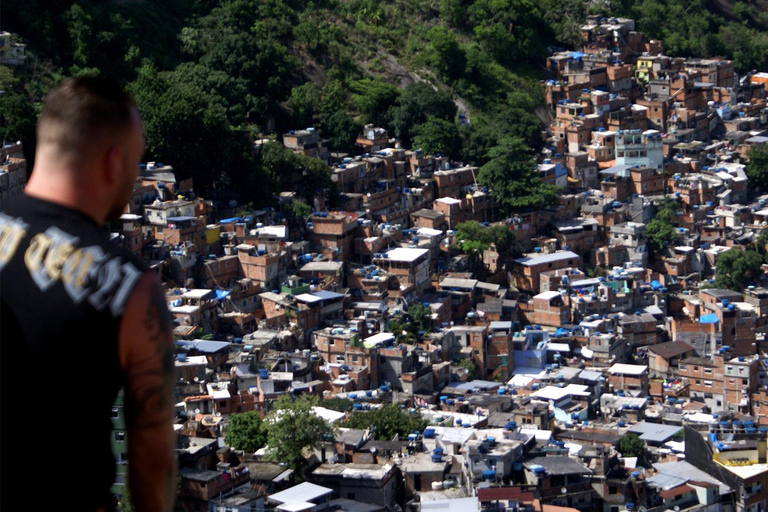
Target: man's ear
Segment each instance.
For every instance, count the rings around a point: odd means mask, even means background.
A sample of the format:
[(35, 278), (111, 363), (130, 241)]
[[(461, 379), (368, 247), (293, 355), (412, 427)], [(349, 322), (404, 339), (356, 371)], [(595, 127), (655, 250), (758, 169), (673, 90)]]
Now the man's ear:
[(111, 146), (105, 156), (104, 173), (104, 177), (107, 183), (111, 184), (119, 181), (119, 176), (122, 156), (120, 146)]

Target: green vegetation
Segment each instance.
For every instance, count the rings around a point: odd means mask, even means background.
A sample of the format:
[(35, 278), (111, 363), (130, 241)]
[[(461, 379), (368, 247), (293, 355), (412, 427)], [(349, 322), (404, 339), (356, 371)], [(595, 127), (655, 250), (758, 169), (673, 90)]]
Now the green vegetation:
[(478, 182), (485, 186), (490, 187), (492, 194), (503, 211), (508, 214), (517, 211), (556, 205), (559, 200), (559, 188), (552, 185), (542, 183), (534, 172), (535, 162), (535, 156), (531, 148), (522, 138), (509, 136), (502, 139), (499, 145), (490, 149), (488, 153), (490, 160), (479, 169)]
[(302, 395), (295, 399), (288, 396), (282, 396), (275, 403), (275, 410), (270, 413), (266, 420), (267, 426), (267, 444), (270, 448), (268, 459), (278, 462), (284, 462), (301, 476), (301, 470), (305, 462), (304, 453), (306, 449), (312, 448), (327, 435), (333, 434), (333, 429), (326, 421), (312, 413), (312, 407), (319, 405), (317, 397), (309, 395)]
[(503, 258), (511, 255), (514, 241), (514, 234), (504, 225), (484, 226), (476, 221), (468, 221), (456, 225), (456, 231), (455, 238), (458, 242), (456, 245), (463, 251), (479, 254), (488, 249), (493, 245)]
[(431, 307), (427, 306), (420, 302), (417, 302), (409, 307), (407, 312), (411, 320), (412, 329), (418, 332), (429, 332), (432, 328), (432, 311)]
[(385, 404), (381, 408), (363, 412), (357, 411), (352, 413), (345, 425), (350, 428), (365, 429), (370, 429), (375, 440), (392, 440), (397, 434), (401, 440), (407, 438), (408, 434), (416, 430), (423, 431), (429, 423), (417, 413), (413, 414), (402, 411), (397, 404)]
[(320, 404), (323, 407), (340, 412), (348, 412), (352, 411), (354, 402), (352, 400), (341, 398), (331, 398), (323, 400)]
[[(353, 151), (355, 139), (363, 123), (374, 123), (400, 139), (406, 149), (414, 146), (480, 167), (479, 182), (490, 187), (504, 214), (556, 204), (559, 190), (539, 183), (534, 171), (534, 157), (543, 146), (544, 94), (539, 82), (548, 48), (579, 44), (579, 25), (588, 11), (580, 0), (316, 0), (211, 0), (102, 3), (92, 0), (10, 2), (3, 10), (3, 27), (28, 46), (24, 65), (0, 68), (0, 138), (23, 141), (28, 159), (33, 163), (35, 117), (44, 93), (64, 76), (95, 73), (119, 80), (136, 96), (147, 126), (147, 159), (172, 164), (181, 179), (193, 176), (198, 193), (214, 197), (223, 187), (238, 191), (242, 200), (261, 207), (274, 202), (274, 193), (285, 187), (288, 173), (275, 171), (275, 164), (253, 155), (252, 138), (311, 126), (319, 128), (336, 150)], [(640, 2), (618, 1), (593, 4), (588, 10), (598, 12), (609, 4), (615, 12), (604, 14), (633, 16), (648, 37), (663, 38), (667, 54), (703, 57), (721, 55), (734, 58), (738, 71), (768, 67), (768, 17), (747, 2), (736, 2), (729, 22), (710, 11), (705, 0), (644, 0)], [(324, 172), (299, 163), (313, 178), (300, 194), (309, 205), (317, 188), (330, 189)]]
[(335, 185), (332, 181), (330, 167), (321, 160), (303, 155), (294, 153), (280, 143), (275, 141), (264, 144), (261, 151), (261, 169), (267, 177), (260, 186), (265, 188), (271, 186), (274, 193), (280, 190), (294, 190), (304, 197), (310, 203), (316, 193), (321, 193), (325, 190), (336, 190)]
[(653, 219), (646, 225), (646, 234), (651, 255), (655, 256), (674, 240), (675, 236), (675, 229), (672, 223), (677, 214), (677, 204), (669, 198), (665, 197), (661, 205), (659, 205), (657, 212)]
[(718, 256), (716, 260), (716, 274), (714, 284), (716, 288), (721, 288), (730, 289), (735, 291), (742, 292), (749, 283), (756, 280), (762, 273), (761, 266), (764, 262), (764, 257), (758, 252), (752, 250), (740, 251), (735, 249), (723, 253)]
[(477, 365), (470, 359), (463, 359), (456, 363), (458, 367), (463, 369), (467, 371), (472, 379), (476, 377)]
[(759, 187), (760, 190), (765, 190), (765, 187), (768, 186), (768, 144), (759, 144), (751, 147), (748, 154), (748, 162), (746, 166), (746, 170), (749, 180), (750, 187)]
[[(25, 65), (0, 68), (0, 136), (8, 140), (22, 139), (28, 159), (33, 158), (35, 115), (45, 92), (64, 76), (90, 74), (107, 76), (124, 83), (136, 98), (146, 122), (147, 159), (172, 164), (181, 178), (193, 177), (199, 193), (212, 196), (224, 187), (238, 191), (243, 201), (262, 206), (272, 202), (274, 193), (284, 188), (294, 170), (312, 175), (301, 194), (309, 205), (317, 189), (332, 189), (326, 171), (291, 157), (265, 152), (254, 158), (250, 140), (259, 134), (316, 126), (336, 150), (351, 151), (363, 123), (375, 123), (401, 139), (404, 147), (418, 146), (428, 153), (441, 153), (470, 164), (484, 165), (503, 134), (513, 134), (535, 150), (541, 147), (541, 121), (533, 112), (544, 103), (537, 70), (549, 40), (561, 32), (564, 17), (547, 15), (558, 3), (535, 4), (525, 0), (487, 1), (416, 1), (328, 0), (249, 0), (125, 2), (106, 4), (92, 0), (65, 0), (49, 3), (33, 1), (4, 8), (4, 27), (28, 45)], [(458, 104), (472, 122), (457, 124)]]
[(646, 452), (645, 443), (635, 434), (626, 434), (620, 440), (618, 448), (619, 453), (624, 457), (638, 457), (638, 465), (644, 465), (646, 460), (645, 456)]
[(615, 0), (610, 3), (614, 13), (602, 12), (609, 15), (622, 15), (636, 19), (638, 29), (649, 37), (662, 39), (666, 55), (707, 58), (721, 56), (733, 59), (737, 71), (741, 73), (754, 69), (765, 69), (768, 64), (768, 15), (749, 2), (735, 2), (728, 19), (717, 12), (710, 2), (703, 0), (645, 0), (637, 2), (632, 0)]
[(230, 417), (230, 424), (226, 432), (225, 441), (227, 445), (238, 450), (243, 450), (250, 453), (257, 451), (265, 445), (267, 440), (267, 429), (258, 412), (254, 411), (250, 411), (242, 414), (232, 414)]
[(395, 337), (395, 344), (414, 344), (418, 342), (412, 331), (413, 329), (410, 323), (401, 317), (400, 319), (391, 319), (388, 323), (385, 332), (391, 332)]
[(299, 200), (294, 200), (296, 201), (292, 201), (289, 207), (289, 211), (291, 216), (296, 222), (300, 223), (304, 221), (310, 217), (312, 210), (310, 206), (304, 202)]

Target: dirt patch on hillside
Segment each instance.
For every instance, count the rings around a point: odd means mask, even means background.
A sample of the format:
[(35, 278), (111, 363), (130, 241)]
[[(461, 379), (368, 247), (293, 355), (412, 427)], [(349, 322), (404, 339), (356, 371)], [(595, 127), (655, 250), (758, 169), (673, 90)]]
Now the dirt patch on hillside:
[(380, 47), (377, 52), (374, 58), (360, 62), (360, 66), (368, 73), (375, 76), (380, 76), (402, 88), (412, 83), (423, 81), (425, 80), (416, 73), (405, 69), (398, 61), (395, 56)]

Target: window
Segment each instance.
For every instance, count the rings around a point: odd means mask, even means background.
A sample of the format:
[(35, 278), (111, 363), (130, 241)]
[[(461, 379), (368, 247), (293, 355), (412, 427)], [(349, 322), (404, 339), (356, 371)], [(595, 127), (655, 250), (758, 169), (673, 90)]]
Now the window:
[(119, 418), (119, 410), (117, 407), (113, 407), (111, 411), (111, 417), (112, 419), (116, 419)]
[(711, 374), (712, 372), (711, 368), (704, 368), (704, 373), (707, 374)]
[(115, 441), (120, 442), (124, 442), (125, 440), (125, 432), (121, 431), (116, 431), (115, 433), (114, 431), (115, 437)]

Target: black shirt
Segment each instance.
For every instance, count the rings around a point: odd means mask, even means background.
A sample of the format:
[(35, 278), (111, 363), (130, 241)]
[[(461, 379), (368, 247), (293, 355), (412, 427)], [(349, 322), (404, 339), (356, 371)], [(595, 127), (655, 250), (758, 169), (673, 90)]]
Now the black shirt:
[(115, 479), (115, 463), (111, 448), (112, 425), (111, 413), (116, 394), (126, 378), (119, 364), (117, 343), (120, 320), (127, 300), (146, 266), (126, 250), (113, 244), (94, 221), (81, 213), (49, 202), (23, 195), (11, 200), (0, 218), (0, 510), (90, 510), (111, 505), (109, 490)]

